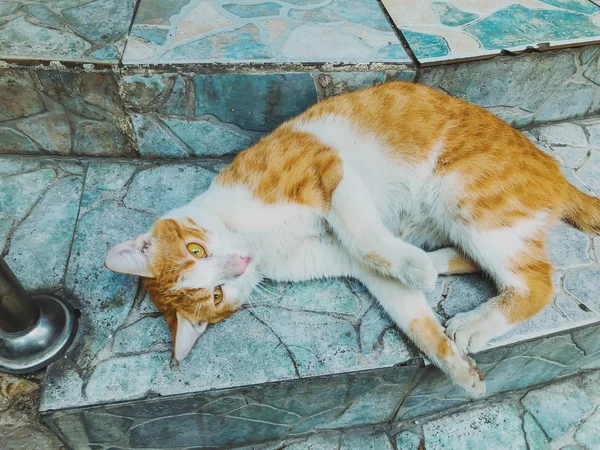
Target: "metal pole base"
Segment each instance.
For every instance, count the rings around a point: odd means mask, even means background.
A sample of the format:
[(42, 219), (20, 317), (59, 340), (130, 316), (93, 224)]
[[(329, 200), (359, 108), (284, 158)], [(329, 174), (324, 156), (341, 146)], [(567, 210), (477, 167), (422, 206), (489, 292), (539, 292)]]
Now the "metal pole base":
[(0, 371), (11, 373), (28, 373), (45, 367), (62, 356), (73, 340), (77, 330), (77, 316), (74, 309), (67, 303), (49, 295), (36, 295), (31, 297), (40, 308), (40, 317), (36, 324), (22, 332), (10, 333), (0, 330)]

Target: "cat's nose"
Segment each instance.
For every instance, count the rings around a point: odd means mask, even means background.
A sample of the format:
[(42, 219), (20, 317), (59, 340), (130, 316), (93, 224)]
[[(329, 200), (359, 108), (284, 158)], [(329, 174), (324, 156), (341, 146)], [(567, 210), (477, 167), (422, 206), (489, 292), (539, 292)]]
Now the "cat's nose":
[(232, 273), (232, 277), (238, 277), (245, 273), (248, 266), (252, 260), (250, 256), (241, 256), (236, 254), (236, 255), (231, 256), (228, 262), (228, 265)]

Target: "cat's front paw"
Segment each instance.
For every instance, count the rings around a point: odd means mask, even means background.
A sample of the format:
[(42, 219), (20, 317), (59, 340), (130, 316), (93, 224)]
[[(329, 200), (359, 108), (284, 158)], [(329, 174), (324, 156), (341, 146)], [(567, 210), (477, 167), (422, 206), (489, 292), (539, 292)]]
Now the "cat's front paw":
[(490, 340), (508, 331), (508, 325), (506, 319), (499, 309), (483, 306), (474, 310), (458, 314), (446, 322), (446, 334), (464, 351), (470, 353), (476, 353), (484, 349)]
[(472, 358), (465, 354), (461, 355), (462, 362), (456, 371), (452, 379), (455, 384), (461, 388), (472, 398), (477, 398), (485, 395), (486, 390), (486, 386), (483, 375)]
[(396, 275), (397, 278), (408, 287), (417, 290), (432, 291), (435, 287), (438, 275), (437, 271), (432, 260), (427, 253), (416, 248), (405, 256), (403, 263), (399, 266)]

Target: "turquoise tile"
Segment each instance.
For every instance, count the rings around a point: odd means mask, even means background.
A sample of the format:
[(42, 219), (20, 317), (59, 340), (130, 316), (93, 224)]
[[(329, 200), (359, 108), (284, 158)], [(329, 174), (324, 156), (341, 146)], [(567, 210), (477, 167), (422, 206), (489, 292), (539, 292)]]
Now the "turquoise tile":
[(402, 33), (409, 42), (410, 47), (418, 58), (440, 58), (449, 55), (450, 50), (446, 41), (443, 37), (437, 35), (406, 30), (402, 30)]
[(56, 171), (48, 167), (37, 171), (21, 174), (17, 174), (0, 179), (0, 211), (8, 215), (18, 219), (24, 218), (32, 206), (37, 202), (41, 195), (56, 176)]
[(550, 450), (550, 446), (547, 438), (542, 430), (533, 417), (530, 413), (525, 413), (523, 419), (525, 435), (529, 448), (539, 450)]
[(462, 10), (452, 5), (441, 2), (434, 2), (433, 6), (437, 14), (438, 14), (440, 23), (447, 26), (454, 27), (461, 26), (474, 21), (479, 18), (479, 14), (470, 13)]
[(139, 2), (140, 3), (134, 21), (135, 24), (145, 24), (150, 23), (158, 25), (169, 25), (169, 19), (179, 13), (183, 7), (191, 3), (191, 0), (144, 0)]
[[(513, 126), (520, 127), (543, 122), (561, 120), (600, 113), (600, 71), (597, 64), (600, 56), (597, 45), (584, 48), (550, 51), (539, 53), (527, 53), (516, 56), (500, 56), (485, 60), (465, 62), (424, 68), (419, 81), (480, 106), (487, 108)], [(582, 59), (588, 62), (582, 64)]]
[(168, 33), (168, 30), (164, 29), (142, 29), (134, 27), (131, 32), (132, 35), (138, 36), (147, 40), (157, 45), (163, 45), (166, 41)]
[[(590, 21), (588, 16), (571, 12), (551, 10), (532, 10), (519, 5), (512, 5), (474, 24), (466, 26), (465, 30), (477, 38), (482, 44), (484, 48), (489, 50), (530, 45), (548, 41), (554, 41), (573, 40), (592, 37), (600, 35), (600, 27), (593, 25)], [(544, 26), (540, 27), (541, 22)]]
[(14, 20), (0, 22), (0, 58), (89, 62), (101, 62), (115, 64), (119, 62), (124, 49), (126, 36), (133, 18), (135, 0), (106, 0), (78, 1), (47, 0), (39, 4), (18, 1), (12, 2), (3, 2), (0, 8), (0, 16), (14, 15)]
[(105, 0), (82, 4), (81, 6), (66, 9), (62, 13), (69, 26), (90, 42), (103, 45), (117, 41), (124, 37), (128, 31), (132, 18), (135, 4), (135, 0), (123, 0), (119, 1), (111, 0)]
[(518, 406), (509, 401), (501, 403), (481, 405), (456, 414), (447, 415), (427, 423), (423, 425), (424, 439), (424, 445), (427, 450), (470, 449), (503, 450), (507, 449), (516, 450), (523, 450), (527, 448), (521, 425)]
[(208, 0), (201, 2), (170, 0), (163, 3), (152, 0), (141, 0), (123, 59), (124, 64), (258, 61), (265, 62), (355, 62), (389, 61), (411, 63), (409, 58), (377, 2), (372, 0), (333, 0), (326, 2), (311, 0), (300, 0), (289, 2), (267, 1), (247, 3), (230, 0)]
[(341, 445), (339, 446), (339, 450), (393, 450), (393, 447), (387, 435), (381, 431), (369, 431), (352, 430), (343, 432), (341, 439)]
[(597, 408), (595, 412), (581, 424), (575, 435), (575, 440), (587, 449), (597, 449), (600, 442), (600, 409)]
[(0, 220), (0, 253), (3, 253), (4, 248), (6, 243), (9, 236), (10, 231), (12, 223), (12, 219), (2, 218)]
[(0, 101), (5, 105), (0, 112), (0, 121), (11, 121), (0, 127), (0, 153), (36, 154), (40, 153), (61, 156), (134, 156), (128, 136), (128, 128), (114, 75), (110, 73), (65, 72), (57, 70), (22, 70), (0, 70)]
[(260, 3), (249, 5), (243, 5), (232, 3), (224, 4), (223, 8), (227, 11), (241, 18), (249, 18), (271, 16), (278, 16), (282, 6), (278, 4), (270, 2), (266, 2), (264, 3)]
[(185, 80), (181, 77), (177, 77), (174, 82), (171, 94), (162, 107), (160, 107), (158, 111), (163, 114), (170, 115), (186, 115), (188, 107), (187, 102), (187, 88), (189, 81)]
[(118, 46), (114, 45), (108, 45), (101, 48), (91, 53), (90, 55), (97, 60), (102, 62), (118, 60), (120, 54), (122, 50), (122, 48)]
[[(196, 75), (193, 79), (195, 90), (195, 115), (210, 114), (216, 116), (220, 121), (234, 124), (243, 129), (257, 131), (268, 131), (273, 129), (284, 121), (302, 112), (317, 101), (316, 90), (312, 77), (306, 73), (288, 73), (284, 74), (233, 74), (211, 75)], [(276, 103), (271, 99), (277, 99)]]
[(361, 0), (335, 0), (320, 8), (304, 9), (292, 9), (289, 14), (289, 17), (295, 20), (316, 23), (338, 23), (342, 22), (357, 23), (365, 27), (380, 31), (386, 31), (390, 30), (389, 25), (376, 2)]
[(6, 261), (19, 278), (20, 282), (28, 289), (56, 289), (61, 288), (69, 255), (79, 208), (79, 202), (83, 185), (83, 176), (69, 176), (57, 180), (44, 194), (25, 220), (21, 222), (13, 233)]
[(566, 9), (584, 14), (588, 14), (591, 15), (600, 11), (600, 8), (596, 7), (592, 2), (583, 0), (540, 0), (543, 2), (556, 7)]
[(231, 125), (221, 123), (215, 120), (201, 120), (179, 119), (165, 117), (161, 120), (171, 132), (187, 145), (191, 152), (195, 156), (220, 156), (231, 153), (236, 153), (244, 149), (257, 142), (263, 134), (259, 133), (251, 133)]
[(47, 26), (51, 28), (55, 28), (59, 29), (63, 27), (63, 22), (61, 18), (54, 12), (45, 6), (37, 4), (27, 4), (22, 6), (21, 11), (22, 11), (30, 15)]
[(177, 158), (189, 156), (189, 151), (185, 145), (177, 139), (159, 119), (153, 116), (131, 113), (132, 122), (137, 141), (137, 146), (142, 157), (150, 157)]
[(249, 24), (233, 31), (223, 31), (192, 42), (187, 44), (183, 44), (165, 54), (163, 60), (167, 60), (174, 63), (188, 63), (193, 57), (196, 61), (207, 62), (240, 61), (261, 60), (273, 59), (273, 54), (270, 46), (262, 42), (259, 28), (252, 24)]
[(396, 447), (400, 450), (418, 450), (422, 442), (421, 437), (414, 433), (410, 431), (403, 431), (396, 436)]
[(123, 200), (125, 205), (134, 209), (140, 209), (156, 215), (161, 215), (172, 209), (183, 206), (208, 188), (215, 174), (197, 165), (175, 164), (154, 167), (138, 172), (133, 179)]
[(438, 63), (448, 60), (468, 58), (486, 58), (505, 50), (519, 52), (531, 47), (561, 46), (565, 44), (594, 41), (600, 37), (599, 7), (588, 0), (543, 0), (538, 2), (501, 0), (497, 2), (457, 2), (445, 0), (429, 0), (415, 4), (408, 0), (381, 0), (395, 24), (402, 31), (415, 55), (422, 63)]
[(585, 392), (581, 389), (571, 380), (565, 382), (554, 384), (538, 390), (530, 391), (521, 401), (525, 409), (532, 415), (548, 437), (554, 441), (560, 439), (588, 413), (592, 409), (593, 405), (592, 401)]

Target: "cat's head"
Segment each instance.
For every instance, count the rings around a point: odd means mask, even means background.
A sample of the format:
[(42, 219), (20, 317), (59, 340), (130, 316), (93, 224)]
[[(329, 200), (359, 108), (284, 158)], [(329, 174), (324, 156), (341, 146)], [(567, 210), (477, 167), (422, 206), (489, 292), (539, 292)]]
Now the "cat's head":
[(235, 234), (230, 231), (214, 217), (208, 216), (202, 219), (202, 226), (188, 217), (167, 218), (158, 220), (147, 233), (137, 236), (114, 247), (108, 252), (104, 266), (113, 271), (143, 277), (144, 286), (154, 304), (165, 317), (173, 338), (174, 356), (177, 361), (181, 361), (187, 355), (198, 338), (209, 326), (230, 316), (239, 309), (258, 281), (258, 276), (250, 252)]

